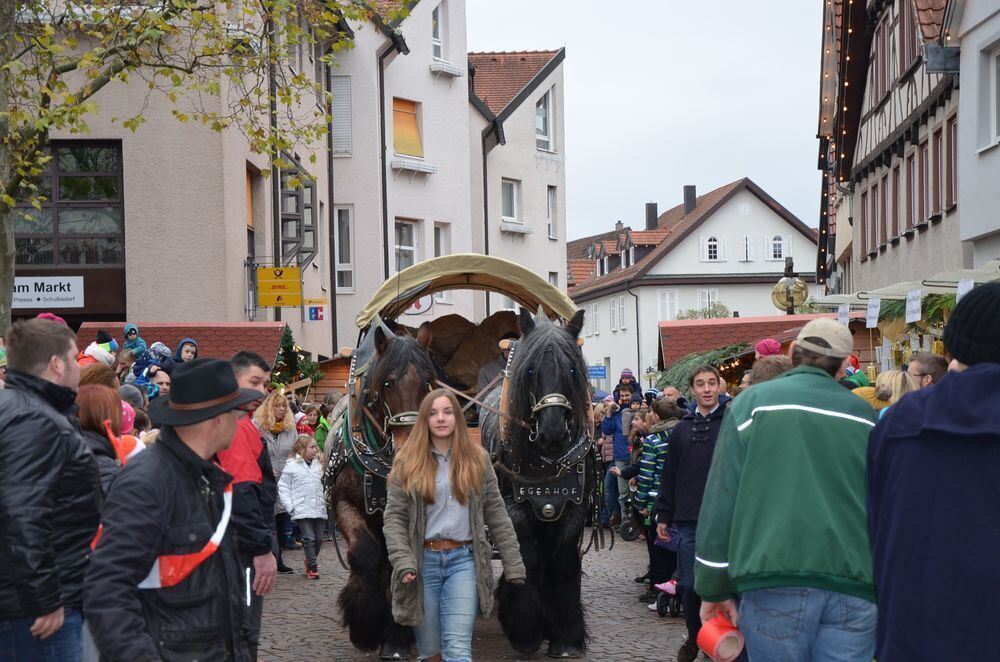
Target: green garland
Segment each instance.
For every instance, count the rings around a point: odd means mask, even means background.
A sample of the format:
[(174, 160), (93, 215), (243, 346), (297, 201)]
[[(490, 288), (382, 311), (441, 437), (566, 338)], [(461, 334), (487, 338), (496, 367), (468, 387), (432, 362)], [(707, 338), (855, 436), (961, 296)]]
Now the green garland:
[[(921, 322), (927, 326), (939, 326), (943, 325), (948, 314), (956, 307), (956, 296), (952, 294), (930, 294), (923, 297), (922, 304), (922, 318)], [(879, 321), (889, 321), (905, 318), (906, 310), (906, 300), (882, 300), (880, 307)]]
[(698, 366), (707, 364), (718, 367), (724, 360), (748, 351), (751, 347), (748, 343), (740, 342), (718, 349), (689, 354), (676, 361), (660, 374), (657, 380), (657, 388), (661, 389), (667, 385), (672, 384), (684, 392), (688, 390), (688, 381), (692, 370)]

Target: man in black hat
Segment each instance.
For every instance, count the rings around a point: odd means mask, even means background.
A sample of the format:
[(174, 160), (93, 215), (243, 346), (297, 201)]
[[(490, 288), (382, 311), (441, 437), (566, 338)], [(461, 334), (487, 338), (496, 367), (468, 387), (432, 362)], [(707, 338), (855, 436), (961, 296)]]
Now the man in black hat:
[(243, 408), (262, 397), (258, 391), (240, 388), (229, 362), (197, 359), (178, 366), (173, 373), (173, 389), (150, 405), (150, 417), (162, 426), (157, 443), (131, 461), (113, 483), (102, 513), (102, 529), (87, 575), (84, 600), (85, 618), (103, 657), (114, 660), (195, 659), (244, 661), (251, 659), (245, 644), (244, 613), (251, 592), (245, 571), (241, 567), (229, 521), (232, 510), (232, 478), (212, 461), (216, 453), (230, 444)]
[[(997, 560), (1000, 556), (1000, 529), (997, 524), (997, 505), (1000, 501), (1000, 398), (1000, 282), (977, 286), (963, 297), (948, 319), (943, 340), (952, 370), (932, 387), (908, 394), (889, 409), (873, 431), (868, 448), (867, 481), (867, 512), (878, 601), (876, 656), (880, 662), (979, 659), (996, 659), (994, 611), (997, 593)], [(927, 609), (929, 596), (944, 609)]]

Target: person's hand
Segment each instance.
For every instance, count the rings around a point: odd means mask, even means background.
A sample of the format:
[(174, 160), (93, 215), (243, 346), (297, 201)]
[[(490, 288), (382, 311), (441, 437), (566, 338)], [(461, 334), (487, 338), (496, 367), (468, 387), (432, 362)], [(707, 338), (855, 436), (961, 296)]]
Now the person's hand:
[(647, 509), (643, 508), (644, 509), (639, 510), (639, 514), (642, 516), (649, 516), (649, 512)]
[(412, 582), (416, 579), (416, 574), (412, 572), (406, 572), (401, 579), (403, 584), (408, 584)]
[(259, 596), (264, 596), (271, 592), (274, 586), (277, 572), (276, 560), (273, 552), (267, 552), (264, 554), (254, 557), (253, 562), (255, 577), (252, 587), (254, 592)]
[(620, 477), (621, 475), (621, 471), (619, 467), (615, 466), (609, 469), (610, 473), (611, 473), (616, 476)]
[(718, 615), (723, 615), (731, 622), (734, 627), (738, 627), (738, 621), (739, 615), (736, 600), (730, 599), (716, 603), (703, 601), (700, 612), (701, 621), (704, 623)]
[(637, 486), (637, 479), (635, 478), (630, 478), (628, 482), (630, 486)]
[(657, 537), (665, 542), (670, 542), (670, 537), (668, 533), (668, 525), (665, 523), (657, 523)]
[(62, 606), (56, 610), (43, 616), (36, 618), (30, 629), (30, 634), (43, 640), (47, 639), (60, 630), (64, 622), (64, 610)]

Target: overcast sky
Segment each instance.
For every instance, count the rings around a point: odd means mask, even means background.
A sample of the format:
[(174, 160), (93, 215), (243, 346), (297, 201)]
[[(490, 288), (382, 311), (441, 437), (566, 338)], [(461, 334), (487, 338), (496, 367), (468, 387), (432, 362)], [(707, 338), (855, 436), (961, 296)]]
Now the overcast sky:
[(817, 226), (821, 176), (817, 168), (817, 128), (822, 0), (774, 0), (764, 3), (736, 0), (688, 2), (681, 0), (627, 0), (617, 3), (593, 0), (467, 0), (468, 48), (474, 51), (566, 48), (565, 73), (566, 170), (568, 239), (610, 230), (617, 219), (637, 229), (644, 226), (644, 202), (657, 201), (661, 212), (681, 202), (683, 185), (694, 184), (700, 194), (747, 175), (809, 226)]

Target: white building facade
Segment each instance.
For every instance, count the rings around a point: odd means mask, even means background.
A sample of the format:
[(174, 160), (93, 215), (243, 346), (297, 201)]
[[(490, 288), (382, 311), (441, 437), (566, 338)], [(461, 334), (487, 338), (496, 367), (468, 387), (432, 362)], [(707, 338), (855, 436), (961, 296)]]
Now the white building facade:
[(686, 187), (686, 202), (657, 217), (657, 227), (667, 231), (663, 239), (653, 247), (628, 247), (626, 236), (655, 231), (652, 227), (638, 233), (622, 227), (622, 250), (617, 257), (609, 255), (605, 269), (603, 253), (594, 251), (601, 263), (595, 276), (574, 288), (571, 297), (586, 313), (583, 350), (590, 366), (605, 366), (608, 384), (597, 382), (599, 387), (614, 386), (622, 369), (630, 368), (639, 376), (660, 363), (658, 322), (675, 320), (680, 312), (702, 311), (720, 303), (732, 314), (742, 317), (769, 316), (778, 313), (770, 299), (773, 287), (782, 276), (787, 257), (807, 268), (797, 274), (815, 290), (815, 272), (811, 271), (816, 248), (815, 233), (750, 180), (742, 179), (698, 197), (692, 187)]
[(961, 77), (963, 102), (959, 110), (958, 131), (958, 198), (962, 207), (961, 239), (972, 244), (974, 265), (979, 266), (988, 261), (1000, 258), (1000, 206), (998, 202), (997, 184), (1000, 180), (1000, 5), (990, 0), (970, 0), (965, 2), (955, 30), (960, 46)]

